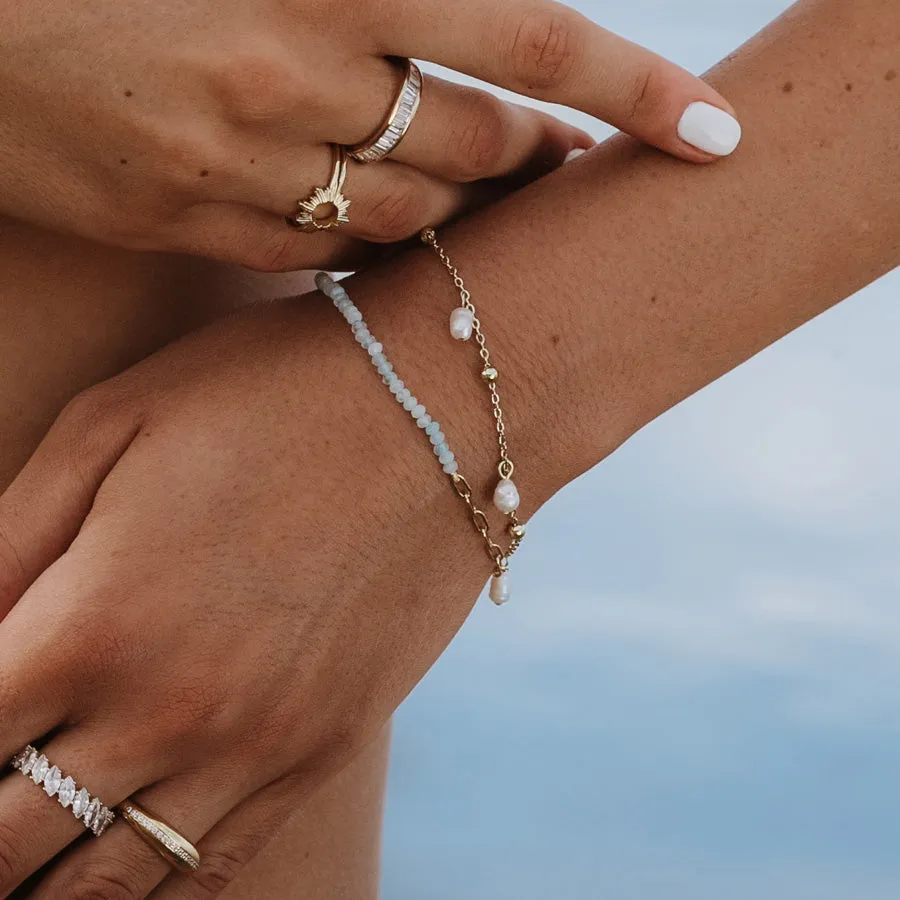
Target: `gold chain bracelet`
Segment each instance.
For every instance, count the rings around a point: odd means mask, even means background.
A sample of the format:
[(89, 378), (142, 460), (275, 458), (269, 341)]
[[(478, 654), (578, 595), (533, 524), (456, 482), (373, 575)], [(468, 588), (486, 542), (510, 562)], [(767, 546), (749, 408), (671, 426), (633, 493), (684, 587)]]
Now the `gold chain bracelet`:
[(499, 478), (493, 493), (493, 505), (506, 516), (508, 541), (505, 548), (493, 539), (487, 513), (479, 507), (469, 482), (459, 470), (459, 465), (439, 424), (400, 378), (387, 358), (383, 344), (376, 339), (363, 319), (361, 311), (353, 304), (344, 288), (324, 272), (316, 276), (317, 288), (330, 298), (349, 324), (356, 340), (367, 353), (383, 382), (428, 439), (444, 473), (448, 475), (457, 494), (467, 506), (473, 525), (481, 536), (493, 567), (489, 595), (494, 604), (501, 605), (510, 599), (509, 562), (525, 536), (525, 525), (518, 520), (519, 492), (512, 479), (515, 467), (510, 455), (498, 383), (499, 371), (492, 362), (474, 304), (460, 274), (436, 239), (435, 230), (428, 228), (421, 233), (421, 240), (434, 250), (451, 276), (460, 296), (460, 304), (450, 314), (450, 331), (453, 338), (465, 342), (475, 337), (481, 364), (480, 378), (489, 391), (491, 410), (496, 431), (499, 456), (497, 471)]

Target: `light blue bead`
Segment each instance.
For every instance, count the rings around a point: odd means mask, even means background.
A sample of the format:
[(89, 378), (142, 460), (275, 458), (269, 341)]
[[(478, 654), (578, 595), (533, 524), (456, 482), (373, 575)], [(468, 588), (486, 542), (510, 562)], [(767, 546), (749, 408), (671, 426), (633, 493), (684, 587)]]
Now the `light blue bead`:
[(376, 353), (371, 355), (371, 359), (372, 363), (376, 366), (384, 364), (387, 360), (385, 354), (381, 353)]
[(416, 421), (417, 426), (422, 429), (426, 429), (432, 422), (432, 418), (429, 414), (425, 413), (423, 416), (419, 417)]
[(346, 316), (347, 320), (351, 325), (358, 322), (362, 322), (363, 318), (362, 314), (360, 310), (354, 306), (349, 311)]
[(396, 395), (400, 393), (405, 387), (404, 382), (397, 377), (397, 380), (391, 384), (390, 388), (392, 393)]
[(452, 451), (448, 450), (438, 456), (440, 464), (445, 465), (454, 460), (455, 456)]
[(375, 342), (375, 338), (370, 334), (367, 333), (365, 337), (361, 337), (359, 340), (360, 345), (367, 350)]
[(425, 414), (426, 410), (425, 406), (421, 404), (417, 404), (411, 411), (413, 418), (418, 419)]
[(425, 431), (427, 435), (431, 436), (435, 434), (440, 431), (440, 427), (439, 422), (433, 421), (426, 426)]
[(408, 396), (403, 402), (403, 406), (405, 410), (410, 411), (415, 408), (418, 404), (417, 398), (413, 396)]
[(449, 445), (445, 442), (441, 442), (433, 447), (433, 451), (435, 455), (439, 457), (445, 453), (449, 452)]
[(459, 467), (457, 462), (454, 460), (443, 466), (443, 470), (446, 474), (451, 475), (457, 473)]
[[(444, 442), (445, 442), (446, 438), (445, 434), (442, 431), (438, 430), (429, 435), (430, 442), (435, 446)], [(427, 434), (427, 428), (426, 431)]]
[(409, 389), (404, 387), (401, 391), (397, 393), (396, 398), (399, 403), (403, 404), (411, 395)]
[(393, 370), (393, 366), (389, 362), (385, 362), (377, 367), (378, 373), (384, 377), (390, 374)]
[(376, 341), (368, 348), (371, 356), (375, 356), (377, 354), (382, 353), (383, 347), (381, 343)]

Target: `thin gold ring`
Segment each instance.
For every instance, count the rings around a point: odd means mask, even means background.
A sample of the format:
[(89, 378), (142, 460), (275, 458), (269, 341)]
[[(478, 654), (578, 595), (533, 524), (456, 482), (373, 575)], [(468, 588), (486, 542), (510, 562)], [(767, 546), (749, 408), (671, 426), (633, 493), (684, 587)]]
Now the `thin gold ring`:
[(181, 871), (196, 872), (200, 867), (200, 855), (192, 843), (166, 823), (154, 817), (132, 800), (129, 800), (119, 806), (119, 811), (122, 817), (144, 841), (173, 866)]
[(380, 127), (367, 140), (347, 148), (350, 157), (360, 163), (378, 162), (391, 154), (398, 146), (408, 131), (419, 108), (423, 86), (423, 78), (419, 67), (409, 59), (403, 58), (402, 62), (405, 77), (394, 103)]
[(351, 202), (344, 197), (342, 192), (347, 175), (347, 154), (344, 148), (335, 144), (332, 148), (334, 164), (331, 179), (326, 187), (317, 187), (306, 199), (298, 201), (298, 211), (286, 220), (291, 226), (307, 233), (337, 230), (341, 225), (350, 223), (348, 212)]

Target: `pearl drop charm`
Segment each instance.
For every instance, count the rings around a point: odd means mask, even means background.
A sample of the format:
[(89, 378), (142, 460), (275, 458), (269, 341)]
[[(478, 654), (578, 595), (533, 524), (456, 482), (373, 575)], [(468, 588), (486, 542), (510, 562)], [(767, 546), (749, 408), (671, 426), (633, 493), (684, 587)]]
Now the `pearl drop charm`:
[(496, 606), (501, 606), (508, 602), (511, 597), (508, 572), (503, 573), (492, 577), (489, 592), (490, 599)]
[(501, 479), (498, 483), (493, 496), (493, 501), (495, 506), (501, 513), (508, 514), (518, 509), (520, 504), (520, 496), (516, 485), (509, 479)]
[(471, 310), (465, 307), (458, 307), (451, 312), (449, 325), (451, 335), (454, 339), (462, 341), (467, 341), (472, 337), (474, 326), (474, 315)]

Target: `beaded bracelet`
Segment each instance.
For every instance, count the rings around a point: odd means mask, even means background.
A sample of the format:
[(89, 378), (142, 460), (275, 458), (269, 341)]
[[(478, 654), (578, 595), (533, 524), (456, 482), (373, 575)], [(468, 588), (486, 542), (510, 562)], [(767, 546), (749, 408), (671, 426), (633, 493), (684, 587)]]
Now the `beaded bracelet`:
[(512, 479), (514, 465), (510, 457), (498, 384), (499, 373), (491, 358), (474, 304), (461, 276), (437, 241), (433, 229), (425, 229), (421, 235), (422, 241), (432, 247), (450, 274), (460, 296), (460, 305), (450, 313), (450, 335), (457, 340), (465, 343), (475, 336), (481, 363), (480, 380), (487, 386), (497, 438), (499, 457), (497, 468), (499, 478), (493, 494), (493, 504), (507, 519), (508, 544), (505, 550), (493, 540), (487, 515), (477, 505), (470, 484), (459, 470), (459, 464), (440, 425), (401, 379), (388, 359), (383, 345), (372, 333), (344, 288), (324, 272), (316, 275), (316, 285), (333, 303), (349, 324), (356, 340), (367, 353), (383, 382), (429, 440), (438, 462), (468, 509), (474, 526), (482, 538), (493, 568), (489, 597), (498, 606), (510, 600), (509, 561), (525, 537), (525, 525), (519, 521), (517, 511), (520, 504), (519, 492)]

